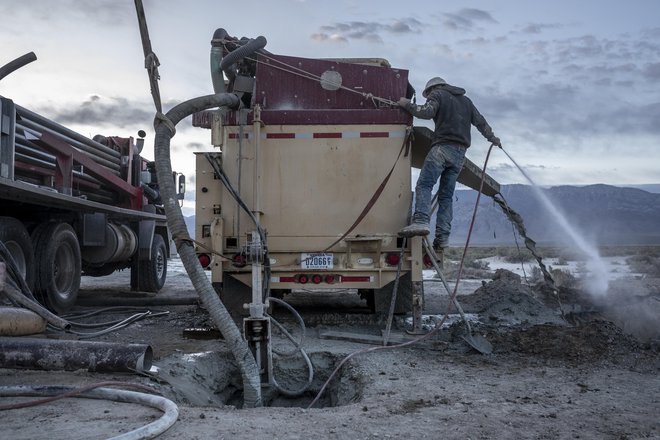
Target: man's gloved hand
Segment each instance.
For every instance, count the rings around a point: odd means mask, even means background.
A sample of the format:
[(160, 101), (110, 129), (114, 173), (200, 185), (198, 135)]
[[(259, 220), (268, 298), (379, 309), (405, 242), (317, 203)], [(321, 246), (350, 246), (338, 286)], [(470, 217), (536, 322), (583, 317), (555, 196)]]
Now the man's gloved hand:
[(401, 97), (397, 102), (400, 107), (407, 108), (408, 105), (410, 104), (411, 100), (404, 97)]
[(490, 141), (493, 144), (501, 148), (502, 148), (502, 146), (501, 142), (499, 138), (494, 136)]

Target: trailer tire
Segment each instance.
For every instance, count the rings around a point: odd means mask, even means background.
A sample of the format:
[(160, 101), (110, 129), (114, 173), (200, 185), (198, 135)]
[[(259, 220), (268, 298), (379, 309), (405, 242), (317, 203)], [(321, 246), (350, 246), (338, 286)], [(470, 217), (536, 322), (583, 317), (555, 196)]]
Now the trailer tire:
[(76, 302), (81, 279), (81, 254), (77, 235), (71, 226), (65, 223), (51, 223), (38, 226), (34, 233), (36, 251), (35, 255), (37, 274), (36, 291), (48, 308), (59, 314), (67, 312)]
[(35, 276), (33, 243), (27, 230), (20, 221), (12, 217), (0, 217), (0, 240), (6, 247), (16, 263), (21, 274), (31, 290), (34, 288)]
[[(375, 289), (371, 291), (371, 298), (367, 296), (367, 303), (371, 309), (372, 313), (380, 315), (385, 315), (389, 314), (393, 289), (395, 281), (394, 281), (379, 289)], [(408, 273), (401, 276), (399, 280), (399, 284), (397, 290), (397, 296), (394, 313), (397, 314), (403, 314), (412, 311), (413, 288), (412, 287), (411, 275)]]
[(164, 286), (167, 275), (167, 249), (163, 237), (159, 234), (155, 234), (152, 241), (149, 260), (139, 261), (138, 265), (139, 275), (138, 287), (140, 291), (156, 293)]
[(252, 302), (252, 289), (241, 281), (226, 273), (224, 273), (222, 287), (218, 290), (220, 299), (223, 304), (232, 317), (237, 320), (243, 317), (249, 316), (249, 311), (244, 308), (244, 304), (248, 304)]

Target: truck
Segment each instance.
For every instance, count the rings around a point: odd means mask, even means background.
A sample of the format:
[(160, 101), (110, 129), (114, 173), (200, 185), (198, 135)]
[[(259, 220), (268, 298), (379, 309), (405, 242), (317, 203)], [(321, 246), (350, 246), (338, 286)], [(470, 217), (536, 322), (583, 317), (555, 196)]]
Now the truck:
[[(9, 98), (0, 95), (0, 240), (36, 298), (55, 313), (65, 313), (75, 304), (82, 275), (101, 277), (123, 269), (131, 269), (131, 290), (157, 292), (164, 286), (167, 273), (167, 262), (171, 254), (170, 235), (161, 202), (154, 164), (140, 155), (146, 133), (140, 130), (137, 138), (97, 135), (90, 139), (20, 105)], [(173, 175), (179, 185), (179, 199), (183, 199), (185, 188), (185, 176)]]
[[(231, 37), (221, 28), (214, 35), (211, 52), (213, 85), (223, 80), (225, 91), (239, 95), (242, 104), (239, 110), (209, 110), (193, 115), (193, 126), (211, 129), (211, 142), (218, 150), (212, 153), (196, 153), (196, 229), (197, 253), (201, 265), (211, 271), (211, 281), (231, 314), (244, 314), (255, 282), (250, 266), (256, 234), (255, 219), (266, 235), (264, 284), (268, 282), (272, 297), (303, 290), (328, 289), (359, 294), (373, 313), (382, 314), (389, 311), (395, 283), (398, 288), (394, 313), (406, 313), (423, 301), (422, 270), (432, 266), (419, 237), (405, 241), (396, 234), (410, 219), (413, 198), (411, 175), (413, 167), (420, 167), (431, 145), (431, 131), (425, 127), (414, 127), (412, 117), (395, 103), (401, 96), (412, 97), (415, 91), (408, 82), (408, 70), (393, 67), (383, 58), (343, 59), (314, 59), (272, 54), (262, 49), (248, 50), (251, 40)], [(468, 159), (458, 181), (478, 190), (480, 185), (481, 171)], [(487, 175), (483, 192), (493, 195), (499, 192), (499, 185)], [(252, 214), (241, 207), (233, 193), (237, 193)], [(224, 63), (235, 51), (241, 55)], [(233, 189), (222, 183), (221, 172)]]

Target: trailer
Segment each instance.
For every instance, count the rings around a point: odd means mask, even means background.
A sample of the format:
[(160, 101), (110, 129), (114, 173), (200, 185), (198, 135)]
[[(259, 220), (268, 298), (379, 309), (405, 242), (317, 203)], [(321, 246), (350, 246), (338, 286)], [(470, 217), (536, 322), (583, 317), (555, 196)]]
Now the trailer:
[[(160, 198), (154, 164), (140, 156), (144, 143), (145, 132), (139, 131), (138, 138), (98, 135), (90, 139), (15, 103), (10, 98), (0, 97), (1, 130), (0, 161), (0, 238), (36, 298), (57, 313), (67, 312), (75, 303), (82, 275), (101, 277), (126, 268), (131, 269), (131, 289), (157, 293), (165, 283), (170, 252), (170, 237)], [(179, 198), (183, 198), (186, 179), (182, 176), (172, 176), (180, 182)]]
[[(199, 262), (212, 272), (211, 277), (226, 307), (235, 314), (244, 314), (256, 281), (252, 265), (263, 260), (253, 250), (264, 244), (264, 280), (274, 297), (302, 290), (334, 290), (359, 294), (374, 313), (388, 313), (395, 284), (397, 291), (394, 313), (408, 312), (423, 301), (422, 270), (429, 264), (419, 236), (406, 241), (396, 233), (408, 223), (412, 206), (411, 169), (419, 166), (430, 146), (430, 130), (413, 126), (412, 117), (395, 104), (401, 96), (413, 96), (406, 69), (394, 68), (385, 59), (313, 59), (272, 54), (263, 50), (250, 51), (248, 39), (236, 40), (220, 29), (212, 43), (212, 74), (215, 86), (220, 83), (217, 65), (227, 78), (224, 89), (241, 97), (242, 109), (207, 111), (193, 115), (193, 126), (210, 128), (212, 144), (219, 149), (215, 153), (197, 153), (196, 186), (196, 237)], [(469, 161), (458, 181), (479, 187), (480, 170)], [(498, 191), (497, 184), (488, 177), (487, 191)], [(241, 57), (224, 62), (235, 50)], [(243, 210), (234, 192), (248, 208)], [(258, 229), (266, 232), (261, 238)]]

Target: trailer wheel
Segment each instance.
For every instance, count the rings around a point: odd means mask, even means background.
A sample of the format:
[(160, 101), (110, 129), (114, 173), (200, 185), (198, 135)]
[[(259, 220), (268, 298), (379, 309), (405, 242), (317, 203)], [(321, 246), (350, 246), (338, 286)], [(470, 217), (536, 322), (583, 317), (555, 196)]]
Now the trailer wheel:
[[(375, 289), (371, 291), (371, 298), (367, 295), (367, 303), (373, 313), (381, 315), (387, 315), (390, 309), (392, 294), (395, 282), (394, 281), (379, 289)], [(408, 273), (401, 276), (399, 280), (399, 284), (397, 290), (397, 296), (394, 313), (399, 314), (407, 313), (412, 311), (412, 306), (413, 290), (412, 286), (411, 275)]]
[(20, 273), (25, 280), (29, 288), (33, 289), (35, 276), (33, 243), (27, 230), (19, 220), (11, 217), (0, 217), (0, 240), (8, 250), (17, 266)]
[(244, 308), (244, 304), (248, 304), (252, 302), (252, 288), (246, 285), (229, 274), (224, 273), (222, 287), (216, 289), (219, 293), (220, 299), (231, 316), (236, 320), (249, 315), (249, 311)]
[(57, 313), (63, 313), (67, 311), (75, 304), (81, 280), (81, 257), (79, 243), (75, 232), (71, 226), (65, 223), (50, 223), (38, 227), (34, 234), (35, 240), (37, 277), (36, 290), (49, 308)]
[(148, 292), (158, 292), (165, 284), (167, 273), (167, 251), (165, 243), (161, 235), (155, 234), (152, 241), (151, 249), (150, 260), (141, 261), (138, 263), (139, 273), (138, 290)]

